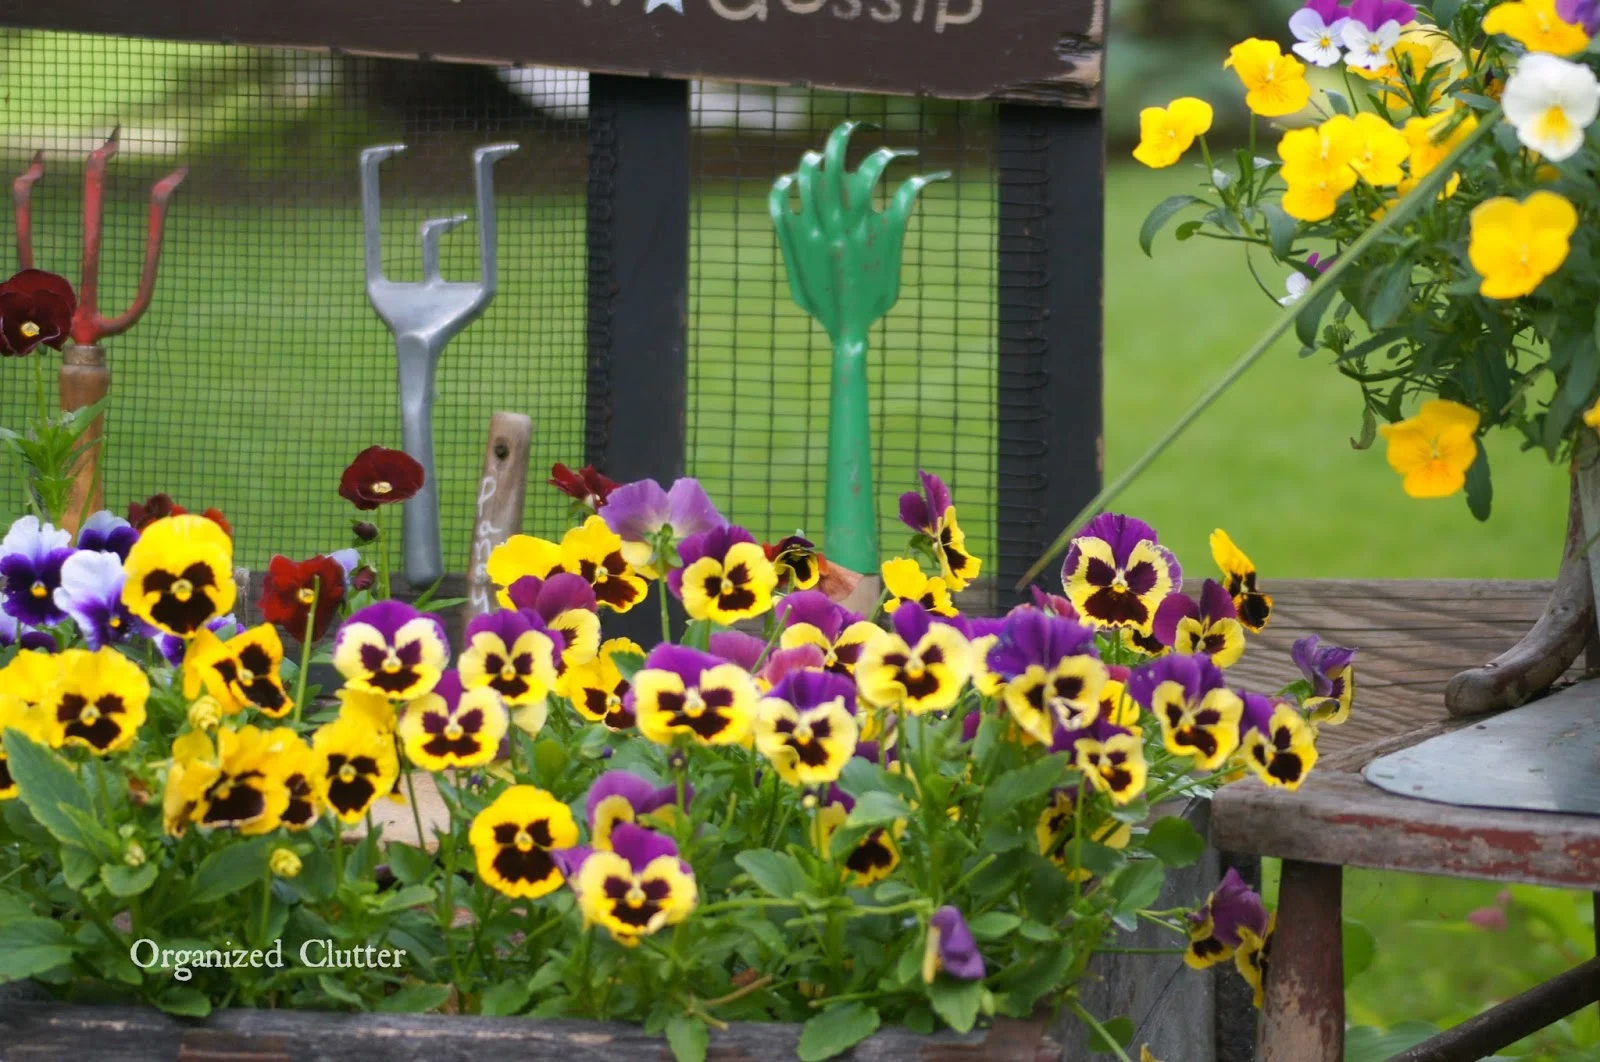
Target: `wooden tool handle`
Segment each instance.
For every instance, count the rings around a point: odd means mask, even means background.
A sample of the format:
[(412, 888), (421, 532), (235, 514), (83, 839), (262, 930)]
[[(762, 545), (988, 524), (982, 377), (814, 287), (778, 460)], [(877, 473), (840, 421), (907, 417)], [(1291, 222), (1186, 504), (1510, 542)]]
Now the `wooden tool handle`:
[[(98, 345), (67, 345), (59, 375), (60, 407), (65, 412), (89, 406), (105, 398), (109, 391), (110, 372), (106, 362), (104, 348)], [(63, 517), (65, 528), (76, 535), (82, 518), (103, 508), (104, 489), (101, 462), (104, 414), (89, 425), (82, 437), (88, 448), (74, 470), (74, 481)]]
[(494, 548), (521, 530), (532, 429), (531, 417), (517, 413), (497, 412), (492, 415), (482, 475), (476, 497), (476, 507), (471, 556), (467, 576), (466, 619), (493, 611), (495, 589), (487, 574), (488, 559)]

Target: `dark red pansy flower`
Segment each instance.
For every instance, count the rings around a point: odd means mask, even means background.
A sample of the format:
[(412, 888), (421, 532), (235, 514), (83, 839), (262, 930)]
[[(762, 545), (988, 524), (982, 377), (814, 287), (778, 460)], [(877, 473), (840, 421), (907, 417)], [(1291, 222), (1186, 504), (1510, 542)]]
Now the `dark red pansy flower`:
[(77, 305), (77, 300), (70, 284), (59, 275), (36, 269), (24, 269), (0, 285), (0, 355), (27, 355), (41, 343), (59, 350), (66, 340)]
[(559, 462), (552, 466), (549, 484), (592, 510), (598, 510), (606, 501), (611, 493), (620, 485), (597, 471), (593, 465), (587, 465), (577, 472)]
[(173, 501), (169, 494), (159, 493), (151, 496), (142, 503), (136, 501), (129, 503), (127, 515), (128, 522), (137, 530), (141, 531), (155, 521), (166, 517), (185, 514), (187, 510)]
[(303, 640), (313, 601), (316, 608), (312, 629), (312, 642), (323, 636), (345, 594), (345, 572), (339, 562), (330, 556), (319, 555), (298, 563), (280, 554), (271, 559), (263, 584), (259, 607), (265, 620), (281, 627), (298, 641)]
[(207, 508), (201, 515), (219, 526), (230, 539), (234, 538), (230, 522), (224, 516), (221, 511), (215, 508)]
[(375, 510), (379, 505), (406, 501), (415, 495), (424, 482), (425, 474), (421, 464), (405, 452), (374, 445), (359, 453), (342, 474), (338, 494), (363, 511)]

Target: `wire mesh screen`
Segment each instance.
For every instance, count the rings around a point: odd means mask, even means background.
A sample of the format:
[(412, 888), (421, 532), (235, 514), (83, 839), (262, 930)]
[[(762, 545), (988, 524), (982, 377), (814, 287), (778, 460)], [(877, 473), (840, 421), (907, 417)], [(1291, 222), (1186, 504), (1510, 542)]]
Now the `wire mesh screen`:
[(873, 122), (881, 131), (862, 130), (853, 137), (849, 166), (880, 145), (918, 149), (918, 157), (892, 165), (879, 189), (879, 206), (906, 175), (951, 170), (951, 178), (925, 189), (907, 232), (900, 302), (872, 332), (869, 349), (875, 483), (885, 556), (899, 549), (907, 532), (898, 525), (896, 496), (914, 485), (918, 467), (941, 474), (953, 489), (971, 547), (991, 559), (995, 537), (996, 283), (996, 195), (992, 106), (707, 84), (694, 97), (690, 366), (688, 426), (690, 469), (727, 505), (730, 517), (771, 538), (803, 530), (816, 537), (822, 531), (831, 350), (827, 337), (791, 300), (768, 212), (768, 192), (776, 175), (794, 170), (803, 150), (820, 147), (834, 124), (847, 118)]
[[(490, 413), (511, 408), (534, 416), (534, 470), (581, 453), (584, 410), (584, 201), (586, 126), (576, 119), (585, 86), (578, 74), (546, 74), (535, 99), (486, 68), (63, 34), (0, 33), (0, 156), (15, 173), (37, 149), (45, 152), (47, 174), (34, 188), (37, 264), (79, 282), (84, 156), (121, 123), (121, 149), (109, 168), (101, 304), (114, 312), (129, 302), (138, 276), (150, 183), (183, 161), (192, 169), (172, 202), (154, 307), (131, 332), (105, 341), (113, 377), (104, 468), (106, 504), (116, 510), (160, 490), (195, 510), (216, 505), (233, 521), (239, 562), (259, 566), (275, 551), (301, 556), (347, 544), (352, 510), (335, 492), (342, 466), (365, 445), (400, 443), (393, 341), (366, 301), (356, 159), (362, 146), (403, 141), (410, 149), (382, 167), (384, 270), (393, 279), (416, 279), (421, 271), (419, 228), (424, 218), (474, 213), (470, 152), (481, 143), (517, 141), (522, 150), (495, 167), (500, 262), (498, 295), (483, 316), (446, 348), (438, 373), (435, 437), (446, 567), (463, 570)], [(0, 423), (17, 424), (34, 399), (29, 365), (0, 365)], [(443, 238), (444, 276), (464, 280), (478, 276), (476, 219)], [(550, 491), (529, 492), (528, 527), (558, 527), (565, 507)]]
[[(140, 325), (106, 343), (113, 379), (104, 470), (107, 504), (115, 510), (161, 490), (189, 508), (220, 507), (235, 524), (239, 562), (258, 567), (275, 551), (301, 556), (346, 544), (351, 509), (334, 493), (340, 469), (363, 446), (400, 443), (393, 341), (366, 301), (356, 160), (361, 147), (401, 141), (410, 148), (381, 167), (385, 272), (394, 280), (420, 276), (420, 224), (425, 218), (474, 213), (470, 152), (481, 144), (516, 140), (522, 149), (496, 166), (500, 290), (487, 312), (448, 346), (439, 367), (435, 435), (446, 569), (464, 569), (488, 416), (499, 409), (531, 413), (535, 423), (532, 475), (582, 454), (585, 423), (587, 76), (578, 72), (495, 68), (51, 33), (0, 31), (0, 161), (18, 173), (36, 149), (45, 152), (48, 175), (34, 187), (37, 265), (79, 280), (84, 156), (120, 123), (121, 151), (109, 170), (101, 304), (114, 312), (130, 300), (139, 269), (150, 183), (182, 162), (192, 169), (173, 201), (154, 306)], [(821, 531), (831, 353), (824, 333), (790, 301), (766, 205), (771, 182), (845, 117), (875, 121), (882, 132), (858, 132), (850, 163), (879, 144), (920, 149), (920, 158), (892, 166), (880, 197), (911, 172), (948, 169), (953, 177), (925, 191), (908, 230), (901, 300), (870, 338), (875, 471), (886, 550), (896, 549), (895, 496), (912, 485), (918, 466), (939, 472), (954, 488), (972, 548), (988, 557), (995, 541), (996, 205), (992, 107), (708, 83), (693, 86), (688, 464), (736, 520), (765, 536)], [(0, 365), (0, 423), (17, 424), (34, 398), (26, 363)], [(472, 280), (478, 273), (476, 218), (443, 239), (444, 276)], [(525, 528), (551, 535), (566, 522), (565, 500), (549, 490), (530, 490)]]

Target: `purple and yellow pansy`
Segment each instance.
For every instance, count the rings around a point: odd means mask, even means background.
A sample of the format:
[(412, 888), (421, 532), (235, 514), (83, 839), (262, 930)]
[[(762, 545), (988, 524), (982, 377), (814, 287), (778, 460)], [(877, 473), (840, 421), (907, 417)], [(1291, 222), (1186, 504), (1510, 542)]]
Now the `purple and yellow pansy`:
[(786, 675), (757, 705), (754, 724), (755, 746), (787, 784), (801, 786), (833, 783), (856, 749), (859, 729), (855, 718), (856, 686), (848, 677), (823, 671), (799, 670)]
[(1107, 513), (1094, 518), (1070, 544), (1061, 575), (1067, 598), (1082, 620), (1097, 627), (1131, 628), (1142, 634), (1150, 634), (1156, 610), (1167, 595), (1182, 588), (1182, 569), (1172, 552), (1159, 544), (1155, 530), (1141, 520), (1123, 515)]
[(1297, 790), (1318, 759), (1315, 728), (1295, 705), (1289, 702), (1251, 693), (1242, 693), (1243, 708), (1240, 724), (1241, 736), (1238, 754), (1265, 784), (1292, 790)]
[(389, 600), (372, 604), (354, 613), (339, 629), (334, 646), (333, 663), (349, 687), (400, 700), (411, 700), (431, 690), (441, 677), (450, 655), (444, 629), (438, 618), (399, 601)]
[(1003, 680), (1002, 699), (1015, 723), (1035, 740), (1049, 744), (1058, 728), (1073, 731), (1088, 727), (1098, 718), (1102, 691), (1109, 678), (1107, 667), (1096, 655), (1094, 630), (1069, 619), (1026, 607), (1014, 610), (1006, 619), (986, 657), (985, 667)]
[(919, 604), (910, 601), (892, 613), (891, 631), (872, 641), (860, 654), (854, 673), (861, 698), (873, 707), (916, 715), (933, 710), (946, 710), (954, 705), (971, 675), (970, 647), (963, 633), (953, 624), (941, 622)]
[(557, 684), (556, 660), (564, 647), (564, 636), (547, 630), (538, 612), (501, 610), (474, 617), (468, 622), (465, 632), (465, 644), (457, 660), (458, 684), (468, 690), (490, 688), (509, 706), (521, 706), (543, 701)]
[(1155, 639), (1179, 654), (1208, 656), (1218, 667), (1227, 668), (1238, 661), (1245, 649), (1244, 628), (1237, 617), (1234, 601), (1222, 585), (1210, 579), (1203, 582), (1199, 602), (1182, 593), (1169, 594), (1157, 609), (1151, 631)]
[(619, 653), (643, 657), (646, 651), (638, 643), (626, 638), (613, 638), (604, 642), (595, 658), (586, 664), (569, 666), (561, 677), (558, 688), (582, 717), (593, 722), (602, 723), (610, 729), (618, 731), (633, 727), (636, 721), (633, 708), (628, 699), (631, 685), (618, 668), (614, 658)]
[(941, 578), (952, 591), (962, 591), (979, 573), (982, 561), (967, 551), (964, 534), (957, 522), (956, 511), (949, 490), (939, 477), (924, 471), (919, 471), (923, 490), (906, 492), (898, 499), (901, 522), (928, 538), (939, 565)]
[(691, 867), (680, 858), (676, 844), (666, 836), (625, 822), (613, 828), (611, 851), (589, 851), (576, 866), (571, 882), (586, 924), (601, 924), (619, 944), (630, 947), (666, 926), (682, 922), (698, 905), (698, 887)]
[(578, 827), (568, 806), (543, 789), (521, 784), (508, 787), (473, 819), (467, 838), (473, 849), (479, 878), (498, 892), (518, 899), (535, 899), (556, 891), (566, 878), (553, 853), (576, 845), (579, 838)]
[(480, 766), (493, 761), (509, 725), (509, 716), (502, 695), (491, 685), (466, 686), (459, 671), (453, 669), (445, 672), (431, 691), (409, 702), (400, 718), (397, 732), (410, 762), (432, 773), (451, 768)]
[(822, 652), (821, 667), (833, 673), (851, 675), (863, 649), (883, 634), (882, 628), (835, 603), (820, 591), (806, 590), (785, 596), (777, 607), (777, 618), (784, 627), (778, 643), (781, 649), (787, 650), (810, 644)]
[(762, 615), (771, 609), (779, 575), (762, 548), (748, 531), (734, 525), (723, 525), (686, 538), (677, 548), (684, 566), (669, 572), (667, 580), (672, 592), (680, 598), (689, 617), (694, 620), (706, 620), (727, 626), (740, 620)]
[(711, 654), (681, 646), (662, 644), (651, 650), (642, 669), (636, 673), (624, 703), (634, 713), (640, 733), (657, 744), (670, 745), (682, 734), (703, 745), (744, 744), (749, 738), (758, 696), (754, 678), (744, 669)]
[(1304, 705), (1314, 723), (1339, 726), (1348, 719), (1354, 696), (1354, 681), (1353, 660), (1357, 649), (1330, 645), (1321, 645), (1319, 635), (1311, 634), (1297, 640), (1291, 647), (1291, 656), (1311, 686), (1311, 693)]
[(1142, 667), (1130, 676), (1127, 689), (1135, 700), (1154, 715), (1161, 725), (1164, 745), (1172, 754), (1191, 757), (1198, 769), (1216, 770), (1233, 754), (1239, 743), (1239, 724), (1244, 705), (1237, 693), (1227, 688), (1222, 671), (1206, 656), (1168, 655)]

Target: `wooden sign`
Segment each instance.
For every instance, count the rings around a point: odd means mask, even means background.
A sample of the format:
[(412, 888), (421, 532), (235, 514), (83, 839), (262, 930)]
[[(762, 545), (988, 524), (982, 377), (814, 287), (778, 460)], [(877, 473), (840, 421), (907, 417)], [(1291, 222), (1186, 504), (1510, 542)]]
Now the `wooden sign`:
[(625, 74), (811, 86), (891, 94), (995, 100), (1099, 108), (1106, 0), (332, 0), (142, 0), (132, 3), (103, 0), (57, 0), (48, 4), (0, 0), (0, 25), (168, 39), (335, 50), (350, 53), (500, 64), (534, 64)]
[(496, 547), (521, 530), (532, 429), (532, 420), (524, 414), (497, 412), (492, 415), (482, 474), (477, 493), (471, 556), (467, 576), (466, 620), (495, 610), (494, 588), (487, 571), (489, 557)]

